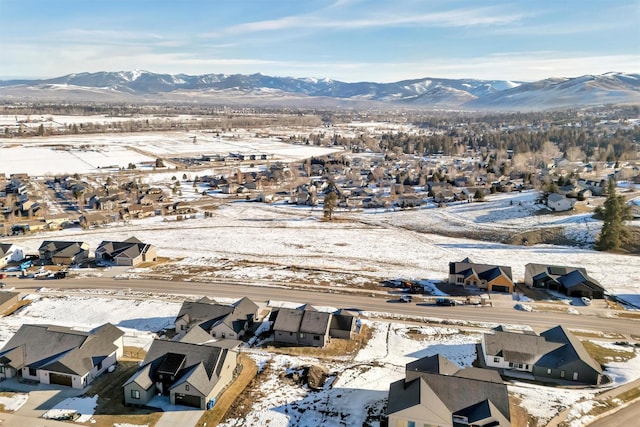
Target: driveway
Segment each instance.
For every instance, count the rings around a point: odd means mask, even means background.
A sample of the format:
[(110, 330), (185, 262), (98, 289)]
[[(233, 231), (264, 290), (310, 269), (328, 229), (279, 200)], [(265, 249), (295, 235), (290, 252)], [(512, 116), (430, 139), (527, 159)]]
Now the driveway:
[(185, 427), (190, 427), (195, 426), (203, 414), (204, 410), (185, 410), (164, 412), (159, 421), (155, 425), (155, 427), (174, 427), (178, 426)]
[(26, 393), (30, 394), (27, 401), (15, 414), (21, 417), (37, 418), (41, 417), (44, 413), (66, 398), (82, 395), (85, 390), (46, 384), (41, 384), (33, 385), (19, 382), (14, 378), (3, 380), (0, 384), (0, 388), (7, 390)]

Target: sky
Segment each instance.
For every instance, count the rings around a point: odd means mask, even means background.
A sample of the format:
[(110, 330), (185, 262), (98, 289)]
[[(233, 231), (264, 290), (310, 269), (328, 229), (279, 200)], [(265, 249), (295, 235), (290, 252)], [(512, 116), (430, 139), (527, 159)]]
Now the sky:
[(83, 72), (144, 70), (157, 73), (190, 74), (263, 74), (277, 76), (326, 78), (348, 82), (372, 81), (387, 82), (426, 77), (493, 79), (531, 81), (552, 77), (568, 77), (615, 72), (640, 73), (640, 0), (514, 0), (508, 1), (464, 0), (20, 0), (0, 0), (0, 79), (21, 78), (47, 78)]

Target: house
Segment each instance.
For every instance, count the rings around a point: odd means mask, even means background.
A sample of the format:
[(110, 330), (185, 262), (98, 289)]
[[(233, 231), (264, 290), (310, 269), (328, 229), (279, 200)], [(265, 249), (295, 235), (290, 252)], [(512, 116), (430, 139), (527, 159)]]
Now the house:
[(485, 289), (488, 291), (495, 291), (512, 293), (514, 288), (511, 267), (503, 266), (473, 263), (468, 257), (460, 262), (449, 262), (449, 284), (461, 286), (476, 286), (480, 289)]
[(58, 264), (69, 265), (86, 261), (89, 256), (89, 244), (82, 242), (58, 241), (44, 241), (40, 246), (38, 250), (40, 260), (43, 261), (54, 264)]
[(63, 385), (79, 389), (84, 388), (116, 362), (122, 356), (124, 332), (108, 323), (88, 332), (78, 331), (66, 327), (47, 325), (36, 325), (26, 324), (22, 326), (0, 351), (0, 378), (8, 378), (17, 377), (46, 384)]
[(287, 344), (306, 346), (323, 347), (330, 341), (330, 330), (332, 314), (327, 312), (320, 312), (310, 306), (303, 306), (295, 309), (289, 308), (281, 308), (277, 310), (275, 320), (273, 325), (274, 335), (274, 341)]
[(505, 426), (511, 426), (508, 393), (507, 388), (497, 373), (486, 369), (472, 368), (461, 368), (441, 355), (436, 355), (423, 358), (407, 364), (405, 378), (391, 384), (389, 390), (387, 412), (389, 426)]
[(525, 267), (525, 273), (524, 284), (530, 287), (541, 288), (561, 292), (568, 296), (575, 297), (587, 297), (591, 299), (603, 299), (606, 289), (600, 285), (598, 281), (589, 276), (584, 268), (529, 263)]
[(0, 243), (0, 268), (3, 268), (10, 263), (14, 262), (18, 262), (24, 259), (24, 252), (22, 248), (14, 244), (6, 243)]
[(113, 241), (102, 241), (95, 251), (95, 259), (113, 262), (117, 265), (126, 266), (135, 266), (143, 262), (153, 262), (157, 260), (157, 250), (155, 246), (147, 243), (144, 243), (134, 237), (131, 237), (123, 242)]
[(602, 383), (603, 379), (602, 368), (588, 353), (580, 341), (567, 329), (562, 326), (556, 326), (540, 334), (506, 331), (499, 327), (492, 333), (484, 334), (481, 342), (478, 347), (478, 363), (483, 367), (497, 369), (505, 376), (517, 376), (517, 373), (527, 373), (537, 380), (565, 381), (583, 384), (598, 385)]
[(19, 293), (17, 292), (4, 291), (0, 291), (0, 317), (8, 310), (19, 302)]
[(169, 396), (171, 404), (195, 407), (201, 409), (207, 409), (224, 388), (230, 384), (236, 371), (240, 341), (225, 340), (203, 344), (155, 339), (154, 340), (137, 372), (123, 384), (123, 388), (125, 405), (145, 405), (157, 394)]
[(571, 198), (568, 198), (564, 195), (557, 193), (552, 193), (547, 196), (546, 204), (548, 208), (552, 210), (557, 212), (568, 211), (574, 208), (576, 200)]
[(111, 215), (105, 214), (98, 212), (84, 212), (79, 218), (79, 222), (82, 227), (85, 228), (100, 226), (115, 222), (117, 219), (116, 215)]
[(245, 332), (258, 318), (258, 305), (254, 303), (250, 298), (245, 297), (231, 304), (220, 304), (205, 297), (197, 301), (185, 301), (182, 306), (175, 321), (175, 328), (179, 335), (183, 335), (195, 326), (208, 333), (210, 337), (227, 339), (225, 338), (237, 339), (243, 336)]

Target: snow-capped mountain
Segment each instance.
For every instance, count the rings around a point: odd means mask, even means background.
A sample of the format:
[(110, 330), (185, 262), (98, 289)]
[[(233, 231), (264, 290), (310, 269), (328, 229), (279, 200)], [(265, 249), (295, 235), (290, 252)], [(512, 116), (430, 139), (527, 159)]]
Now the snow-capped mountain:
[(208, 74), (203, 75), (163, 74), (135, 70), (116, 72), (79, 73), (44, 80), (20, 80), (0, 81), (0, 99), (65, 99), (66, 94), (70, 100), (124, 100), (133, 101), (137, 98), (148, 100), (179, 101), (201, 99), (205, 102), (261, 103), (323, 105), (346, 103), (358, 104), (369, 103), (413, 106), (421, 108), (444, 108), (518, 110), (529, 110), (617, 103), (640, 103), (640, 74), (611, 73), (595, 76), (589, 75), (573, 78), (552, 78), (530, 83), (494, 80), (424, 78), (390, 83), (361, 82), (349, 83), (329, 79), (276, 77), (259, 74), (244, 75)]

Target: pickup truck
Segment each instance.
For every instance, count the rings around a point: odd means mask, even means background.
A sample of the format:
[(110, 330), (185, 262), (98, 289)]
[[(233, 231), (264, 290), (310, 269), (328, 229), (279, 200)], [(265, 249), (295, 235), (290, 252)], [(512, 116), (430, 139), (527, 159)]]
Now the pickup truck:
[(454, 300), (447, 298), (437, 298), (436, 301), (436, 305), (441, 306), (455, 306), (456, 304), (455, 300)]

